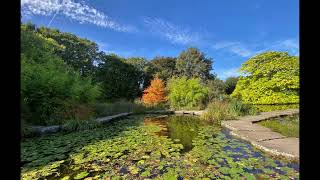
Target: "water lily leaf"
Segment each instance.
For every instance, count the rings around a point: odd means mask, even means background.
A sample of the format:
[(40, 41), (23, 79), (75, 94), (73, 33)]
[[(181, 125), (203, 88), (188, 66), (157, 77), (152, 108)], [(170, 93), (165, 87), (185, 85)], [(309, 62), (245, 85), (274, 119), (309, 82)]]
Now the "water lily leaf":
[(61, 179), (62, 180), (69, 180), (70, 178), (70, 176), (66, 176)]
[(74, 179), (82, 179), (88, 176), (90, 174), (88, 172), (84, 171), (82, 172), (81, 172), (74, 177)]

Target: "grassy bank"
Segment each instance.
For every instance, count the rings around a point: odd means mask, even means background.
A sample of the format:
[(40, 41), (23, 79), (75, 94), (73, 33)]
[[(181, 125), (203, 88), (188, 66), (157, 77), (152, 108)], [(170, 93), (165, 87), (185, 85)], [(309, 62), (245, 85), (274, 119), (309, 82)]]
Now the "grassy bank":
[(259, 122), (258, 124), (269, 128), (273, 131), (277, 132), (285, 136), (290, 137), (295, 137), (299, 138), (299, 116), (291, 116), (293, 117), (287, 116), (289, 117), (280, 118), (276, 118), (264, 121)]

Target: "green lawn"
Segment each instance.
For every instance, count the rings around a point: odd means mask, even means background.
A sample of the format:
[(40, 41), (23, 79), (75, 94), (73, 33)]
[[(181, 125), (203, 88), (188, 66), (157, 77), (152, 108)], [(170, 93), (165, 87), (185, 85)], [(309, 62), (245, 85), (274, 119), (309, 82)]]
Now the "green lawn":
[(299, 116), (295, 116), (291, 117), (277, 118), (259, 122), (258, 124), (269, 128), (276, 132), (280, 133), (285, 136), (292, 137), (299, 137)]

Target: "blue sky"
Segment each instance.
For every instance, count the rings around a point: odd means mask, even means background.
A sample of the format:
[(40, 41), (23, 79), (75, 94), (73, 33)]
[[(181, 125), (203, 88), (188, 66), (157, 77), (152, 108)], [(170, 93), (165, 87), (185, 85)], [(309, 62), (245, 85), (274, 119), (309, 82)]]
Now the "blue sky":
[(108, 53), (115, 53), (123, 57), (138, 56), (150, 59), (158, 55), (167, 56), (178, 56), (181, 51), (191, 46), (198, 48), (214, 61), (213, 70), (221, 79), (231, 76), (239, 75), (237, 71), (243, 62), (255, 54), (269, 50), (286, 51), (293, 55), (299, 55), (299, 0), (203, 0), (199, 1), (183, 0), (141, 0), (137, 1), (129, 0), (83, 0), (79, 1), (73, 0), (21, 0), (22, 22), (30, 21), (40, 26), (49, 26), (65, 32), (69, 32), (96, 42), (100, 49)]

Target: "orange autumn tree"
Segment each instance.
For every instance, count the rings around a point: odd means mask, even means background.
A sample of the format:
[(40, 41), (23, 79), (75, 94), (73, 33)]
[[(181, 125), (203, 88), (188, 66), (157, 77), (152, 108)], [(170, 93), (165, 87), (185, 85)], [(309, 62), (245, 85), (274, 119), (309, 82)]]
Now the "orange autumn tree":
[(144, 93), (142, 97), (142, 99), (143, 103), (149, 106), (153, 106), (166, 101), (165, 88), (165, 86), (162, 80), (157, 77), (151, 81), (151, 82), (150, 86), (143, 91)]

